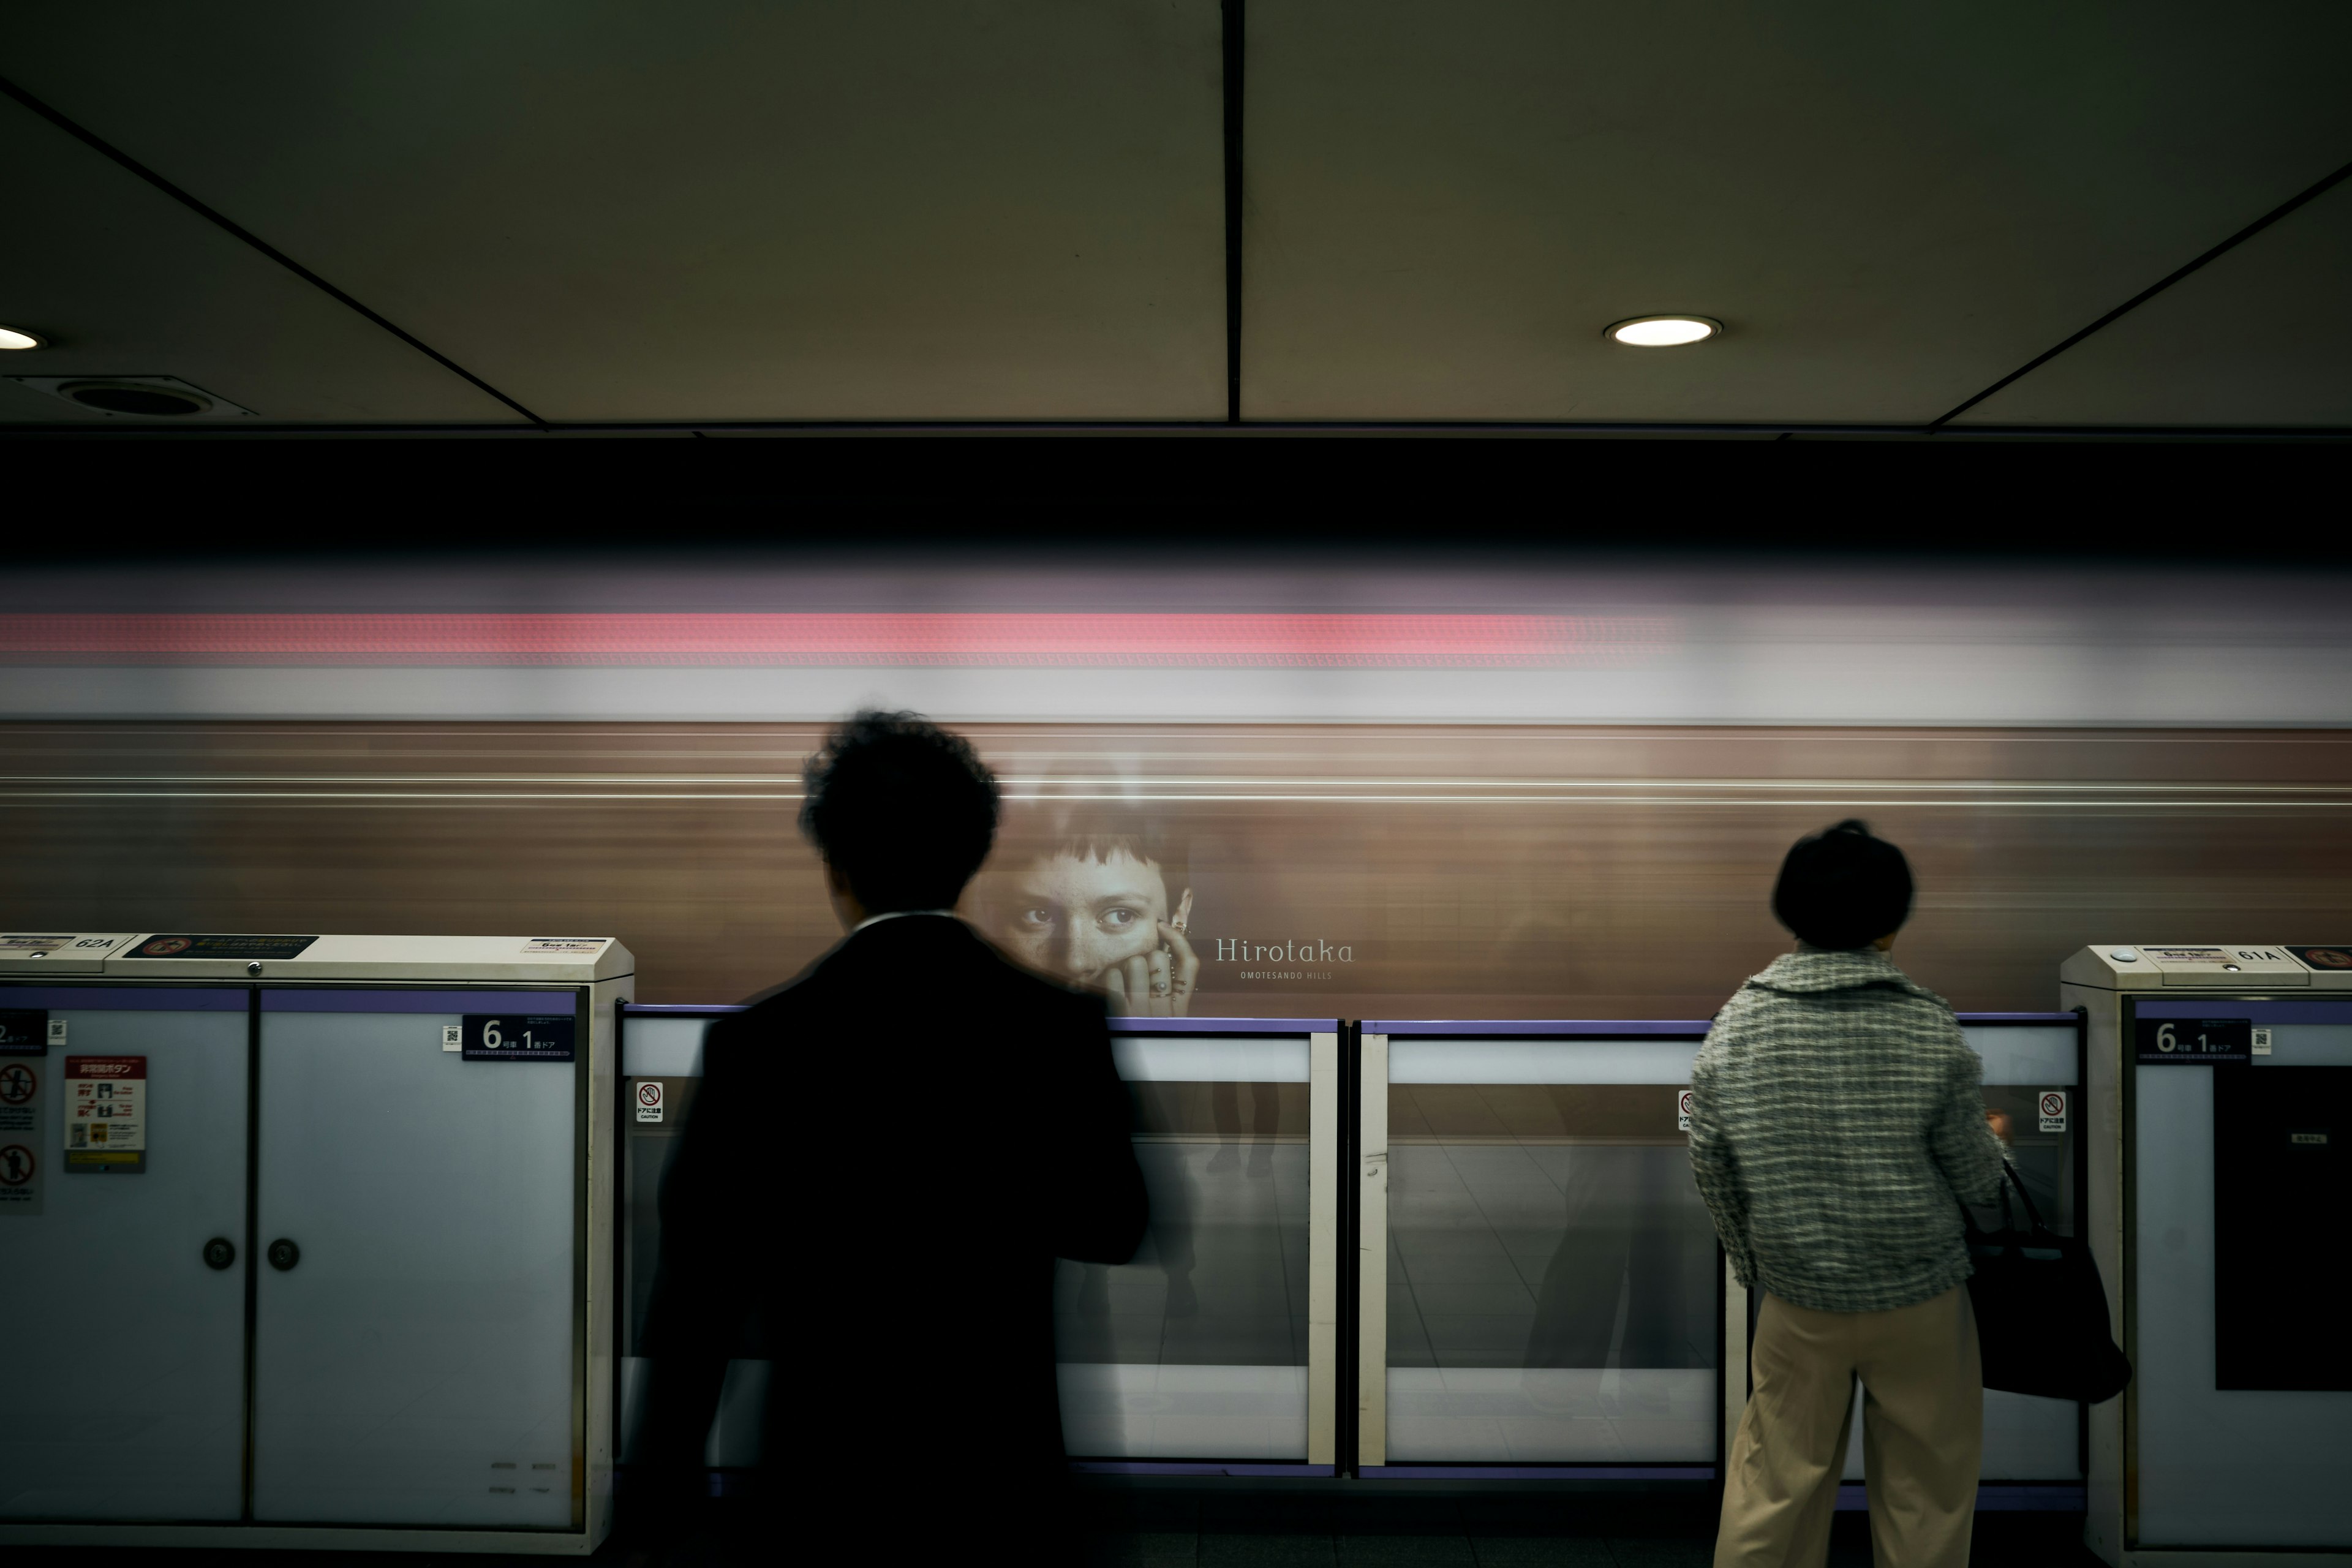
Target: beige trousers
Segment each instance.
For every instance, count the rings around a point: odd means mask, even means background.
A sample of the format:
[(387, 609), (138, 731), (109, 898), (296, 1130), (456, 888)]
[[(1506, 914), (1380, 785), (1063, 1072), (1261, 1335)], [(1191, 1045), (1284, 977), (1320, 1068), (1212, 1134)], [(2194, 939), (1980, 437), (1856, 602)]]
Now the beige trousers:
[(1979, 1342), (1965, 1286), (1928, 1300), (1893, 1310), (1847, 1313), (1812, 1310), (1765, 1294), (1751, 1351), (1753, 1390), (1729, 1453), (1715, 1568), (1817, 1568), (1826, 1561), (1831, 1523), (1849, 1440), (1854, 1383), (1864, 1385), (1864, 1458), (1874, 1554), (1878, 1568), (1967, 1568), (1982, 1444), (1982, 1388)]

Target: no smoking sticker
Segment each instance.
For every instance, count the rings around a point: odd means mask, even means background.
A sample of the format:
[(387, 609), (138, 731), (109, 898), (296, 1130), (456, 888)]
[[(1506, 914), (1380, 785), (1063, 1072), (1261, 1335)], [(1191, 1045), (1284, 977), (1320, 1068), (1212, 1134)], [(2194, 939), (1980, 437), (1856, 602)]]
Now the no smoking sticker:
[(648, 1080), (638, 1083), (635, 1090), (636, 1107), (636, 1121), (641, 1123), (661, 1123), (664, 1120), (664, 1099), (663, 1085), (657, 1081)]
[(2047, 1090), (2039, 1095), (2040, 1131), (2043, 1132), (2064, 1132), (2067, 1129), (2067, 1095), (2062, 1090)]

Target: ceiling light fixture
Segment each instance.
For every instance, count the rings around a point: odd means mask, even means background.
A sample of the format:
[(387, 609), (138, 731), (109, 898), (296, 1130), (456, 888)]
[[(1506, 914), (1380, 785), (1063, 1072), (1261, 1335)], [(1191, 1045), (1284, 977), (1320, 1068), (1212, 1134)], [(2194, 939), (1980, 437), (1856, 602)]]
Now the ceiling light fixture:
[(1722, 323), (1710, 318), (1685, 315), (1661, 315), (1634, 318), (1616, 322), (1606, 329), (1605, 338), (1625, 346), (1646, 347), (1679, 346), (1705, 341), (1723, 332)]
[(42, 339), (32, 333), (10, 327), (0, 326), (0, 351), (30, 350), (45, 346)]

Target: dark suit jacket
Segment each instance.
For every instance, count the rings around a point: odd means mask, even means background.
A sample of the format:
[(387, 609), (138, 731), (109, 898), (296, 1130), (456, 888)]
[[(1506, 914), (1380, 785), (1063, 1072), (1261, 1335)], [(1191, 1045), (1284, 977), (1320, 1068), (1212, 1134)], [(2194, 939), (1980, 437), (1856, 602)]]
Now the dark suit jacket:
[[(727, 1357), (744, 1338), (772, 1361), (763, 1468), (824, 1489), (825, 1473), (939, 1468), (996, 1511), (1055, 1486), (1065, 1468), (1055, 1378), (1052, 1284), (1055, 1258), (1124, 1263), (1143, 1237), (1148, 1208), (1100, 1002), (1017, 969), (954, 919), (905, 915), (851, 935), (803, 975), (709, 1031), (701, 1080), (661, 1196), (662, 1253), (643, 1346), (652, 1363), (639, 1460), (675, 1478), (699, 1466)], [(926, 1507), (955, 1504), (925, 1481)]]

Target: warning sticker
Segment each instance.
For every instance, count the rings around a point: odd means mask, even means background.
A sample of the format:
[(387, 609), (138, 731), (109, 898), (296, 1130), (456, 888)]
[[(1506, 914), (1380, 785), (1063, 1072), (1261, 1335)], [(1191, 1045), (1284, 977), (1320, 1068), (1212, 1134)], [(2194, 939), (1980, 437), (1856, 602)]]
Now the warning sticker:
[(661, 1082), (655, 1080), (643, 1080), (638, 1083), (635, 1089), (636, 1112), (635, 1119), (640, 1123), (658, 1123), (664, 1121), (664, 1088)]
[(0, 1061), (0, 1217), (39, 1215), (42, 1210), (39, 1169), (40, 1089), (47, 1063), (16, 1059)]
[(2039, 1128), (2042, 1132), (2064, 1132), (2067, 1129), (2067, 1094), (2062, 1090), (2045, 1090), (2039, 1095)]
[(72, 935), (34, 935), (12, 934), (0, 934), (0, 952), (43, 952), (67, 946), (76, 940)]
[(0, 1217), (38, 1215), (42, 1211), (38, 1161), (34, 1149), (25, 1142), (0, 1142)]
[(1691, 1129), (1694, 1100), (1694, 1091), (1687, 1088), (1677, 1092), (1676, 1099), (1677, 1127), (1680, 1131), (1688, 1132)]
[(530, 938), (521, 951), (526, 954), (563, 953), (598, 953), (613, 939), (565, 938)]
[(144, 1171), (147, 1147), (146, 1057), (69, 1057), (65, 1058), (65, 1167), (68, 1172), (136, 1173)]

